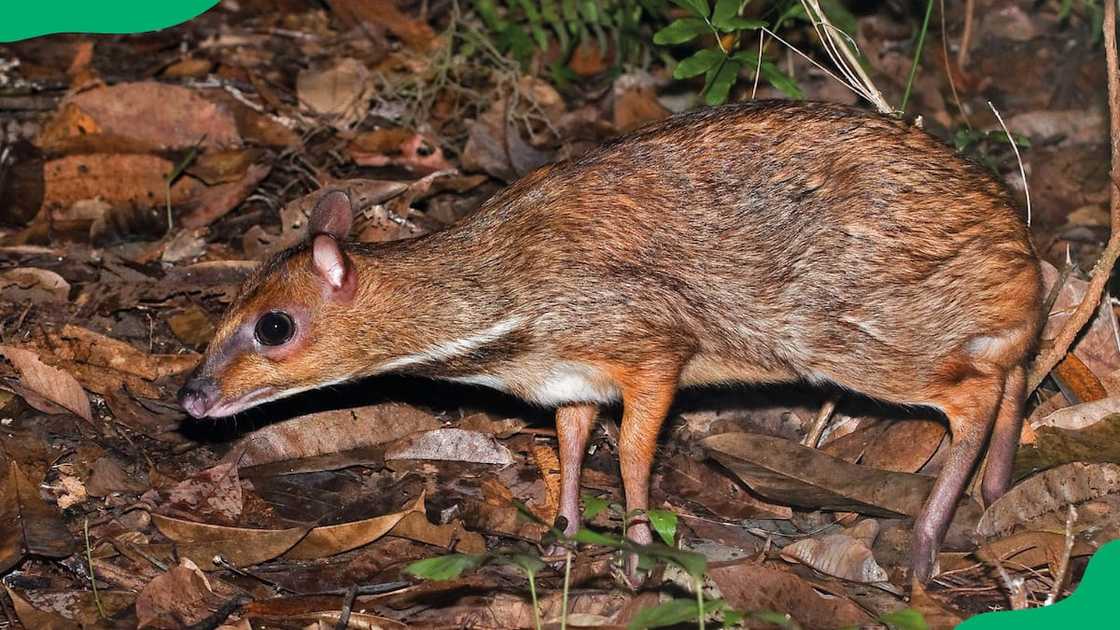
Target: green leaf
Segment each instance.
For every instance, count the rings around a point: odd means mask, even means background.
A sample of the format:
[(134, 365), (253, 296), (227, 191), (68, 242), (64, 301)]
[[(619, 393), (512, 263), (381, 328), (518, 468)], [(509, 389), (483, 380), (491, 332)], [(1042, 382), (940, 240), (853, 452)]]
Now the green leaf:
[(880, 621), (887, 625), (891, 630), (928, 630), (928, 626), (920, 612), (911, 608), (906, 609), (886, 614), (880, 617)]
[(454, 579), (458, 577), (466, 571), (478, 567), (486, 558), (485, 554), (452, 554), (425, 559), (414, 562), (405, 568), (405, 572), (421, 578), (439, 581)]
[(730, 19), (724, 25), (718, 25), (721, 31), (725, 32), (729, 32), (749, 30), (755, 30), (768, 26), (765, 21), (749, 19), (736, 16)]
[(506, 24), (504, 20), (499, 16), (494, 0), (474, 0), (475, 8), (477, 12), (482, 19), (487, 28), (493, 31), (500, 31), (505, 28)]
[[(699, 617), (698, 601), (694, 598), (688, 599), (672, 599), (655, 607), (643, 609), (638, 612), (627, 626), (629, 630), (638, 630), (682, 624), (691, 621), (698, 621)], [(723, 600), (705, 600), (704, 609), (705, 616), (722, 610), (727, 606)]]
[(724, 53), (717, 49), (703, 49), (678, 63), (673, 73), (674, 79), (683, 79), (697, 76), (706, 72), (718, 64), (725, 59)]
[(670, 547), (674, 546), (676, 536), (678, 520), (677, 515), (671, 511), (663, 510), (648, 510), (647, 515), (653, 528), (664, 542)]
[(608, 504), (607, 500), (594, 495), (583, 495), (582, 500), (584, 508), (583, 516), (588, 520), (593, 519), (607, 508)]
[(705, 94), (705, 102), (712, 106), (724, 103), (727, 99), (731, 88), (738, 76), (741, 65), (738, 61), (728, 60), (720, 69), (711, 82)]
[(672, 0), (673, 3), (691, 12), (696, 16), (702, 18), (707, 18), (710, 13), (710, 8), (708, 0)]
[(783, 628), (787, 628), (792, 630), (796, 630), (801, 627), (796, 623), (789, 614), (772, 611), (765, 610), (748, 613), (747, 617)]
[(529, 22), (530, 31), (537, 44), (540, 49), (547, 49), (548, 45), (548, 38), (543, 26), (542, 17), (535, 4), (530, 0), (517, 0), (524, 11)]
[(514, 565), (522, 569), (528, 577), (532, 578), (534, 576), (546, 567), (545, 563), (538, 558), (527, 554), (518, 553), (509, 555), (497, 556), (496, 560), (501, 563)]
[(701, 554), (694, 552), (676, 549), (655, 543), (648, 545), (630, 545), (627, 549), (644, 556), (675, 564), (695, 579), (701, 578), (707, 570), (706, 558)]
[(606, 534), (583, 528), (580, 528), (574, 537), (577, 542), (585, 544), (598, 545), (616, 548), (623, 548), (623, 543), (622, 539), (616, 536)]
[(719, 28), (723, 29), (724, 25), (732, 18), (737, 17), (740, 10), (743, 4), (742, 0), (717, 0), (711, 18), (712, 24)]
[(653, 43), (660, 45), (674, 45), (684, 43), (709, 30), (705, 21), (700, 18), (691, 17), (676, 20), (653, 35)]
[(803, 99), (803, 93), (794, 80), (783, 72), (773, 63), (769, 61), (763, 61), (761, 69), (763, 77), (774, 87), (793, 99)]

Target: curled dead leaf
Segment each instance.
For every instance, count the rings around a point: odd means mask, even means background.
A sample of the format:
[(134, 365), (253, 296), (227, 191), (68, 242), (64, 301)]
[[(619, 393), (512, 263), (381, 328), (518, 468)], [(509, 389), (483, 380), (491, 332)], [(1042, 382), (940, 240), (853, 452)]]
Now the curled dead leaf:
[[(41, 361), (35, 352), (14, 346), (0, 345), (0, 355), (4, 356), (20, 372), (20, 384), (32, 392), (89, 421), (93, 419), (88, 397), (76, 379), (68, 372), (47, 365)], [(37, 402), (24, 396), (27, 402), (45, 413), (54, 413), (54, 409), (43, 409)]]
[(1011, 488), (1008, 492), (986, 509), (976, 528), (981, 536), (990, 537), (1010, 530), (1018, 525), (1027, 523), (1048, 513), (1063, 510), (1067, 505), (1075, 504), (1120, 492), (1120, 465), (1100, 463), (1071, 463), (1042, 472), (1027, 479)]

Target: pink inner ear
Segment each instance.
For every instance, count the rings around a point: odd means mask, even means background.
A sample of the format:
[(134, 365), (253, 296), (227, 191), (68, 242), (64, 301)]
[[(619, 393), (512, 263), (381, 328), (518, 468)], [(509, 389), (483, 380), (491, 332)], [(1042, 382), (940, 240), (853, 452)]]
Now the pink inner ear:
[(352, 205), (348, 194), (341, 190), (332, 190), (326, 192), (319, 198), (311, 215), (309, 230), (309, 235), (328, 234), (340, 241), (345, 240), (348, 236), (353, 222)]
[(336, 239), (326, 234), (319, 234), (314, 237), (312, 248), (312, 257), (315, 270), (333, 289), (341, 289), (345, 283), (347, 271), (347, 261)]

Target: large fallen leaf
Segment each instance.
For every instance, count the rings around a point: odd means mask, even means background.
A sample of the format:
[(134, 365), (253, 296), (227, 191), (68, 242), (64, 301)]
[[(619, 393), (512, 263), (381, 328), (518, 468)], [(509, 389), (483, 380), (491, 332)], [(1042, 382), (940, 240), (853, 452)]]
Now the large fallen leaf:
[[(1071, 350), (1097, 378), (1101, 378), (1120, 368), (1120, 349), (1117, 342), (1120, 337), (1120, 330), (1108, 299), (1104, 299), (1084, 333), (1080, 335)], [(1043, 344), (1052, 340), (1084, 298), (1089, 283), (1070, 275), (1061, 288), (1040, 336)], [(1042, 265), (1044, 283), (1048, 292), (1059, 278), (1061, 273), (1046, 261)], [(1120, 396), (1120, 391), (1108, 393)]]
[(210, 224), (230, 212), (245, 200), (270, 173), (271, 167), (266, 164), (256, 164), (251, 166), (240, 180), (220, 184), (198, 191), (197, 195), (187, 203), (181, 221), (182, 226), (189, 229), (202, 227)]
[(977, 531), (981, 536), (990, 537), (1009, 530), (1018, 525), (1027, 523), (1048, 513), (1065, 510), (1066, 506), (1120, 492), (1120, 465), (1100, 463), (1091, 464), (1071, 463), (1048, 470), (1033, 476), (1014, 486), (1003, 496), (986, 509), (977, 526)]
[(678, 456), (659, 466), (655, 476), (661, 489), (668, 494), (699, 505), (720, 518), (732, 520), (759, 519), (790, 519), (793, 511), (788, 506), (769, 503), (761, 500), (746, 491), (723, 471), (712, 464), (685, 456)]
[(228, 563), (238, 567), (250, 566), (274, 559), (290, 549), (307, 534), (308, 529), (300, 527), (278, 530), (245, 528), (203, 524), (153, 513), (152, 519), (158, 530), (167, 538), (177, 543), (176, 548), (180, 557), (189, 558), (204, 570), (216, 570), (220, 568), (212, 563), (215, 556), (220, 556)]
[(913, 473), (921, 469), (937, 450), (946, 434), (946, 429), (943, 423), (927, 419), (909, 419), (892, 422), (880, 436), (868, 445), (861, 461), (864, 466), (891, 471)]
[(24, 628), (39, 630), (73, 630), (77, 625), (74, 620), (52, 612), (37, 609), (6, 585), (4, 587), (15, 609), (16, 615)]
[(871, 617), (851, 600), (841, 596), (826, 596), (819, 593), (811, 583), (790, 572), (758, 564), (740, 563), (710, 568), (709, 573), (723, 597), (734, 609), (742, 611), (770, 611), (789, 614), (804, 628), (825, 629), (861, 626), (871, 621)]
[(402, 128), (383, 128), (359, 134), (347, 145), (346, 150), (351, 158), (358, 165), (375, 167), (398, 166), (412, 172), (424, 175), (454, 168), (444, 155), (442, 148), (433, 140), (421, 134)]
[(1120, 414), (1120, 395), (1070, 406), (1055, 411), (1031, 423), (1035, 429), (1042, 427), (1055, 427), (1063, 429), (1080, 430), (1096, 423), (1106, 416), (1113, 414)]
[[(167, 187), (165, 177), (175, 168), (171, 161), (152, 155), (120, 154), (85, 154), (64, 157), (47, 162), (44, 166), (44, 190), (43, 207), (51, 213), (52, 223), (79, 222), (88, 230), (92, 224), (102, 218), (109, 209), (118, 207), (137, 208), (154, 211), (166, 199)], [(196, 179), (182, 176), (170, 189), (172, 205), (178, 206), (195, 195), (202, 186)], [(95, 198), (101, 204), (85, 212), (73, 214), (70, 210), (75, 204)], [(166, 228), (163, 212), (158, 212), (158, 217)]]
[(228, 462), (236, 462), (240, 468), (278, 461), (325, 455), (389, 442), (414, 432), (435, 429), (440, 423), (433, 415), (408, 405), (393, 403), (386, 403), (353, 409), (328, 411), (299, 417), (269, 426), (251, 434), (238, 443), (222, 460)]
[[(1037, 531), (1025, 531), (981, 545), (974, 553), (977, 557), (994, 565), (994, 560), (1019, 566), (1032, 568), (1048, 564), (1052, 575), (1058, 575), (1061, 563), (1065, 556), (1066, 537), (1064, 533)], [(1098, 548), (1077, 538), (1070, 552), (1071, 557), (1091, 556)]]
[(225, 107), (206, 99), (193, 90), (176, 85), (153, 82), (120, 83), (88, 90), (69, 96), (61, 105), (58, 112), (44, 127), (36, 143), (45, 151), (54, 153), (96, 150), (148, 152), (186, 149), (198, 145), (207, 148), (221, 148), (241, 144), (234, 117)]
[(130, 344), (73, 324), (65, 324), (60, 331), (49, 333), (47, 337), (55, 350), (54, 355), (59, 358), (120, 371), (151, 381), (184, 373), (194, 368), (200, 358), (195, 353), (179, 354), (149, 354), (137, 349)]
[(387, 450), (385, 460), (415, 459), (449, 461), (459, 461), (484, 464), (508, 465), (514, 462), (510, 450), (491, 435), (482, 433), (453, 428), (442, 428), (405, 436)]
[(932, 487), (933, 478), (912, 474), (884, 471), (847, 463), (815, 449), (802, 446), (788, 440), (750, 433), (725, 433), (706, 438), (701, 442), (711, 456), (733, 472), (757, 493), (768, 499), (806, 508), (856, 512), (883, 517), (916, 516)]
[(15, 461), (9, 461), (3, 478), (0, 481), (0, 574), (4, 574), (18, 563), (28, 554), (54, 558), (65, 558), (74, 552), (74, 540), (65, 526), (57, 509), (49, 505), (41, 498), (38, 487), (28, 479)]
[(1037, 429), (1033, 443), (1021, 446), (1015, 456), (1014, 476), (1018, 478), (1030, 473), (1060, 465), (1075, 462), (1103, 462), (1120, 464), (1120, 413), (1112, 413), (1078, 429), (1067, 429), (1054, 426), (1042, 426)]
[(226, 599), (213, 591), (209, 581), (199, 568), (188, 559), (182, 559), (179, 564), (148, 583), (137, 598), (135, 606), (139, 628), (150, 627), (171, 629), (197, 626), (216, 612)]
[(169, 516), (180, 515), (202, 520), (212, 523), (232, 525), (236, 523), (242, 512), (243, 506), (243, 491), (236, 466), (229, 461), (200, 471), (169, 489), (167, 502), (160, 506), (160, 512)]
[[(0, 355), (4, 356), (19, 371), (21, 385), (36, 394), (87, 420), (92, 420), (92, 413), (88, 397), (76, 379), (68, 373), (43, 363), (35, 352), (11, 346), (0, 345)], [(54, 411), (40, 408), (43, 412), (50, 413)], [(39, 408), (32, 399), (28, 403)]]
[[(804, 539), (790, 544), (780, 550), (783, 559), (802, 563), (828, 575), (859, 583), (883, 583), (889, 580), (887, 573), (876, 561), (870, 549), (874, 536), (870, 536), (871, 540), (863, 539), (847, 532)], [(865, 520), (860, 525), (871, 524), (877, 534), (877, 523), (873, 520)]]
[(418, 499), (401, 511), (354, 522), (314, 528), (294, 547), (283, 554), (284, 558), (290, 560), (300, 560), (320, 558), (330, 556), (363, 546), (380, 538), (392, 530), (405, 517), (417, 512), (423, 513), (424, 498), (422, 494)]
[(6, 299), (15, 302), (29, 301), (34, 303), (43, 302), (67, 302), (70, 290), (70, 284), (56, 273), (48, 270), (31, 267), (18, 267), (0, 272), (0, 291)]
[(437, 44), (439, 40), (430, 26), (423, 20), (410, 17), (397, 7), (395, 2), (383, 0), (328, 0), (329, 7), (347, 24), (363, 22), (376, 29), (386, 29), (410, 47), (419, 51), (425, 51)]
[(454, 548), (456, 552), (471, 554), (483, 553), (486, 549), (483, 537), (478, 533), (465, 530), (460, 522), (438, 525), (429, 522), (423, 511), (418, 510), (409, 513), (396, 524), (387, 534), (425, 543), (446, 549)]

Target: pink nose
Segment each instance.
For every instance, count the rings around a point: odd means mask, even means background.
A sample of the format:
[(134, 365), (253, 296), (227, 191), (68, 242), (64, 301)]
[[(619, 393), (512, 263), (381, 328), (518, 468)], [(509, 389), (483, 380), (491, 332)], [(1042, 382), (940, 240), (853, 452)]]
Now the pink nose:
[(177, 397), (180, 404), (186, 412), (196, 419), (205, 417), (218, 399), (218, 390), (216, 384), (211, 378), (191, 378), (178, 393)]

